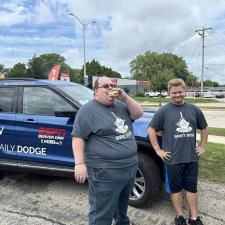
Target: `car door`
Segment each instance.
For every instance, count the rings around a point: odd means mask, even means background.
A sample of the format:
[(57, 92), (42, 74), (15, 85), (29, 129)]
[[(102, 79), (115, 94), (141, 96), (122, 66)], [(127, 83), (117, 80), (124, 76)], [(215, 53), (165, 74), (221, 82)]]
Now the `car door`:
[(16, 158), (16, 148), (15, 117), (17, 89), (16, 87), (2, 86), (0, 88), (0, 156), (1, 164), (11, 160), (15, 160)]
[(38, 86), (28, 87), (25, 86), (21, 92), (23, 93), (23, 97), (21, 100), (21, 113), (18, 113), (16, 117), (17, 123), (17, 150), (18, 158), (23, 161), (44, 163), (71, 166), (73, 165), (73, 157), (71, 143), (71, 132), (74, 121), (74, 117), (56, 117), (54, 112), (57, 111), (76, 111), (75, 110), (71, 103), (58, 93), (47, 87), (36, 87)]

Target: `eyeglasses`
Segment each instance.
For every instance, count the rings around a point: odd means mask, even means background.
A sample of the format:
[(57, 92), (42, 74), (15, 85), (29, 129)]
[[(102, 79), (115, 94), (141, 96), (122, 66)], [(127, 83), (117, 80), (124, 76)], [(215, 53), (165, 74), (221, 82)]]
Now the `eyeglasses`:
[(110, 84), (104, 84), (98, 87), (99, 88), (106, 88), (104, 89), (115, 88), (116, 86), (116, 84), (112, 84), (114, 83)]

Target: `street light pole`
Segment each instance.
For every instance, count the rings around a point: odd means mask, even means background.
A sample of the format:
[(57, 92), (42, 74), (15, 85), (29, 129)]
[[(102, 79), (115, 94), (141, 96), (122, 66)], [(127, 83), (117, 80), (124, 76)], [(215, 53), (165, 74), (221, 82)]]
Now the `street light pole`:
[(85, 82), (86, 78), (87, 80), (86, 67), (86, 46), (85, 39), (86, 33), (85, 35), (86, 29), (86, 28), (89, 24), (93, 23), (97, 23), (94, 21), (92, 21), (88, 23), (85, 23), (78, 18), (74, 13), (70, 13), (68, 14), (74, 17), (79, 21), (82, 26), (83, 30), (83, 54), (84, 66), (84, 70), (83, 74), (84, 84), (86, 87), (88, 84), (88, 82)]

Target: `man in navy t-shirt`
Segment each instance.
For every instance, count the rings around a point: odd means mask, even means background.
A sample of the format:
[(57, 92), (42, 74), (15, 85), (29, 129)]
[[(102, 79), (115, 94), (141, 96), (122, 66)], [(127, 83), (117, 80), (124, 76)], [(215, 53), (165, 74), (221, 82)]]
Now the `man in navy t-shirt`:
[[(154, 116), (150, 124), (149, 132), (151, 143), (156, 152), (164, 161), (166, 167), (171, 195), (173, 205), (176, 211), (175, 224), (178, 225), (187, 225), (186, 221), (183, 215), (182, 200), (182, 189), (186, 190), (186, 198), (189, 210), (189, 216), (188, 223), (191, 225), (201, 225), (203, 224), (198, 215), (197, 185), (198, 169), (198, 158), (204, 154), (208, 136), (207, 122), (201, 110), (194, 105), (185, 102), (186, 89), (184, 81), (180, 79), (173, 79), (168, 84), (168, 92), (171, 98), (171, 102), (160, 108)], [(163, 131), (162, 142), (162, 146), (159, 145), (156, 134), (157, 131)], [(196, 145), (196, 130), (200, 128), (201, 134), (200, 144)]]
[(143, 111), (140, 105), (130, 97), (120, 88), (114, 88), (114, 84), (109, 77), (99, 77), (94, 84), (94, 99), (81, 107), (76, 116), (72, 133), (73, 139), (72, 143), (75, 162), (75, 178), (77, 182), (82, 183), (88, 178), (89, 188), (89, 225), (111, 225), (114, 218), (116, 225), (134, 225), (130, 221), (127, 215), (128, 202), (130, 193), (133, 187), (137, 169), (137, 146), (133, 132), (132, 121), (142, 116)]

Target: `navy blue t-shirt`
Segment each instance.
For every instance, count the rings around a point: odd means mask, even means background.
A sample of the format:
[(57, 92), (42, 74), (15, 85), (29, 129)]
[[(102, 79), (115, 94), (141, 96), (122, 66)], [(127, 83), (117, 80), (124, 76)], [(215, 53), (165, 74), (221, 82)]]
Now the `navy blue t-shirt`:
[(119, 168), (126, 167), (137, 164), (137, 147), (135, 139), (133, 132), (132, 121), (128, 110), (126, 106), (122, 103), (116, 100), (112, 106), (106, 106), (102, 104), (96, 100), (92, 100), (80, 108), (76, 116), (74, 125), (72, 133), (72, 136), (79, 137), (85, 140), (85, 149), (84, 154), (85, 158), (85, 162), (88, 167), (101, 168)]
[(196, 151), (196, 129), (203, 129), (207, 127), (207, 123), (204, 116), (202, 112), (199, 108), (194, 105), (189, 103), (185, 103), (181, 105), (176, 105), (172, 103), (168, 103), (160, 108), (156, 113), (150, 123), (150, 127), (154, 128), (157, 131), (163, 131), (162, 142), (162, 149), (166, 151), (171, 152), (171, 157), (169, 160), (165, 160), (165, 164), (173, 164), (191, 162), (197, 161), (198, 157)]

